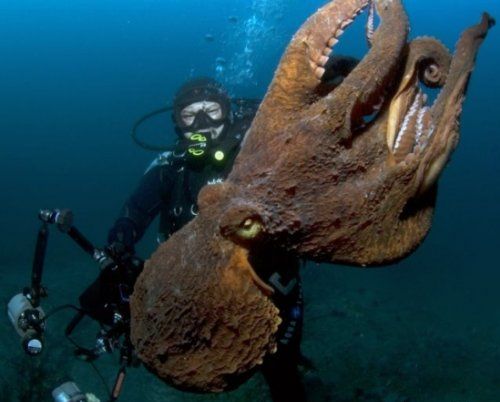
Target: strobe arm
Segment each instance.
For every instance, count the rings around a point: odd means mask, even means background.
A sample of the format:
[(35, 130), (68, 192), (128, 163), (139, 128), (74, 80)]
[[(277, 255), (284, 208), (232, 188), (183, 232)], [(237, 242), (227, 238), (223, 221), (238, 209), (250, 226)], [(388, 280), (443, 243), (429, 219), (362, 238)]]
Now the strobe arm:
[(97, 262), (101, 269), (105, 269), (113, 265), (117, 264), (106, 251), (96, 248), (73, 224), (73, 213), (67, 209), (61, 210), (56, 209), (52, 210), (40, 210), (39, 217), (45, 224), (55, 224), (61, 232), (66, 233), (79, 247), (93, 258)]
[[(24, 288), (22, 292), (12, 297), (8, 304), (8, 316), (15, 329), (22, 339), (25, 352), (31, 355), (39, 355), (43, 348), (43, 339), (46, 315), (40, 305), (41, 298), (47, 296), (46, 291), (42, 284), (42, 279), (49, 233), (49, 225), (56, 225), (61, 232), (65, 233), (71, 238), (88, 254), (98, 263), (104, 277), (109, 281), (117, 279), (119, 296), (115, 302), (121, 306), (121, 310), (113, 311), (113, 321), (117, 317), (121, 320), (127, 315), (128, 299), (131, 287), (139, 271), (142, 267), (142, 260), (131, 257), (125, 262), (113, 249), (98, 249), (80, 232), (72, 225), (73, 215), (70, 210), (56, 210), (40, 210), (38, 216), (42, 223), (38, 232), (33, 262), (31, 281), (31, 286)], [(68, 335), (82, 318), (80, 313), (79, 318), (74, 320), (67, 328)], [(125, 331), (121, 330), (120, 334)]]
[(42, 277), (49, 232), (47, 223), (44, 222), (39, 230), (37, 238), (33, 262), (31, 284), (31, 289), (27, 292), (27, 294), (34, 309), (40, 306), (40, 298), (46, 294), (41, 284)]

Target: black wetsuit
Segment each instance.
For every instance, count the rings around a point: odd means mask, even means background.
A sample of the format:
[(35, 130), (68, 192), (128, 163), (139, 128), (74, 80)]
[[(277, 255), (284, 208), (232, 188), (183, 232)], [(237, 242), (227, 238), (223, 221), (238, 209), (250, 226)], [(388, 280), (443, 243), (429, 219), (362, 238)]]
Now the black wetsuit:
[[(193, 218), (197, 213), (196, 199), (200, 190), (204, 185), (224, 180), (231, 168), (245, 134), (250, 125), (253, 115), (240, 119), (236, 117), (226, 133), (222, 142), (219, 146), (227, 156), (224, 164), (216, 165), (210, 163), (194, 166), (186, 163), (182, 157), (174, 152), (163, 153), (155, 160), (146, 172), (136, 189), (123, 206), (121, 213), (110, 233), (109, 242), (117, 241), (121, 228), (133, 227), (133, 234), (128, 236), (128, 242), (135, 244), (142, 236), (155, 217), (160, 214), (159, 240), (163, 241)], [(261, 250), (251, 261), (258, 275), (275, 289), (272, 300), (279, 309), (282, 320), (278, 334), (278, 352), (268, 357), (263, 366), (262, 371), (270, 387), (272, 397), (274, 402), (295, 401), (300, 402), (305, 400), (304, 392), (297, 368), (300, 352), (300, 343), (302, 324), (302, 298), (299, 274), (299, 260), (284, 252), (280, 253), (275, 250), (267, 252)]]
[(274, 288), (272, 299), (273, 303), (278, 307), (282, 321), (277, 333), (278, 347), (277, 353), (266, 357), (262, 370), (270, 389), (273, 402), (306, 402), (306, 397), (304, 387), (298, 369), (301, 356), (300, 347), (303, 319), (303, 302), (302, 291), (299, 274), (300, 260), (285, 251), (281, 252), (274, 249), (269, 251), (261, 250), (254, 256), (250, 255), (250, 261), (258, 275)]
[[(224, 153), (224, 161), (220, 163), (195, 163), (186, 161), (185, 152), (180, 144), (179, 150), (165, 152), (158, 156), (147, 170), (136, 189), (128, 199), (124, 205), (115, 226), (132, 225), (134, 229), (133, 244), (140, 240), (144, 233), (156, 216), (160, 215), (159, 236), (159, 242), (164, 241), (173, 233), (182, 227), (199, 213), (196, 203), (198, 193), (203, 186), (223, 181), (228, 174), (239, 149), (240, 144), (246, 131), (252, 121), (239, 120), (232, 124), (227, 131), (223, 140), (216, 148)], [(110, 233), (114, 232), (113, 228)]]

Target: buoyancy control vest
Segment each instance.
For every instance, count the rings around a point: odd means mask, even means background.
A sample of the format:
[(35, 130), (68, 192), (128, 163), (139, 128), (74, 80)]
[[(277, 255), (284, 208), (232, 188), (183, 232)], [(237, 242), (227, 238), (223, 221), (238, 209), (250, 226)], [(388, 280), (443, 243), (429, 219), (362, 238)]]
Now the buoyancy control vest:
[(236, 120), (228, 128), (222, 140), (216, 145), (211, 146), (203, 160), (198, 162), (188, 155), (193, 143), (180, 143), (178, 150), (170, 152), (164, 154), (164, 160), (162, 164), (168, 165), (170, 174), (175, 174), (172, 186), (162, 186), (162, 195), (163, 203), (160, 212), (160, 220), (158, 238), (159, 242), (166, 240), (172, 234), (183, 226), (196, 216), (198, 212), (197, 199), (198, 194), (203, 186), (223, 182), (231, 170), (234, 160), (239, 150), (241, 142), (251, 123), (251, 119)]

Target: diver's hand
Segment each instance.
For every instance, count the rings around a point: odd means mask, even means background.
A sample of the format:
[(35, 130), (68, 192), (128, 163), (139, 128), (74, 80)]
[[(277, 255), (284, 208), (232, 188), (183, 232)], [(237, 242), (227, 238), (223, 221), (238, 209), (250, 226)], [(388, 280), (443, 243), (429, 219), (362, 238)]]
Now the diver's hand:
[(130, 254), (130, 248), (128, 247), (124, 244), (121, 242), (117, 241), (112, 243), (105, 247), (106, 252), (114, 259), (121, 260), (125, 255)]
[(119, 218), (111, 229), (108, 234), (108, 248), (113, 255), (115, 254), (118, 256), (125, 254), (134, 254), (134, 248), (136, 241), (137, 233), (134, 222), (127, 218)]
[(349, 56), (339, 55), (332, 55), (329, 59), (325, 66), (325, 73), (322, 78), (322, 81), (330, 85), (337, 86), (341, 84), (342, 82), (351, 72), (357, 65), (360, 61), (357, 59)]
[(109, 280), (114, 283), (118, 283), (129, 286), (131, 290), (139, 273), (143, 270), (144, 261), (135, 255), (133, 251), (126, 247), (121, 242), (114, 242), (106, 247), (104, 251), (109, 257), (110, 264), (106, 267), (103, 267), (103, 271), (107, 271)]

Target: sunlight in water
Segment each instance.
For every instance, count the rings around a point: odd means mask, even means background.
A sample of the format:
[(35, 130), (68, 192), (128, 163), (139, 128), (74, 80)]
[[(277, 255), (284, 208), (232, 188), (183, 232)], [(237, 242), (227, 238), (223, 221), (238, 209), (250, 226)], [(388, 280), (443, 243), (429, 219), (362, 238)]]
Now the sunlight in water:
[(263, 43), (269, 44), (269, 40), (274, 30), (274, 22), (281, 17), (284, 7), (284, 0), (254, 0), (252, 4), (250, 16), (243, 21), (238, 27), (234, 36), (231, 37), (229, 45), (237, 50), (228, 58), (219, 57), (216, 59), (215, 74), (216, 78), (224, 83), (228, 86), (232, 86), (247, 83), (257, 84), (254, 75), (254, 65), (258, 62), (257, 58), (259, 53), (257, 49), (262, 49)]

